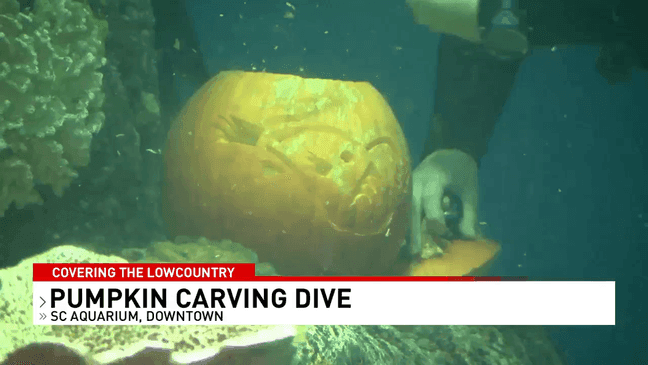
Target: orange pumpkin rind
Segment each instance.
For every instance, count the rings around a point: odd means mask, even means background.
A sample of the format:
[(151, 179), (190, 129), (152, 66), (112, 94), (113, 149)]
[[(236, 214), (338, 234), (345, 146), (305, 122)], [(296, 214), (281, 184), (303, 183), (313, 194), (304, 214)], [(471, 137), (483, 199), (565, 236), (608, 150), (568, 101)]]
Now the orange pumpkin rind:
[(388, 104), (376, 89), (368, 83), (303, 78), (291, 75), (233, 71), (220, 73), (201, 88), (189, 101), (172, 126), (166, 147), (162, 211), (170, 235), (204, 236), (213, 239), (231, 239), (256, 251), (262, 261), (271, 261), (283, 275), (317, 275), (323, 273), (369, 275), (387, 272), (396, 259), (408, 225), (411, 196), (409, 151), (401, 129)]

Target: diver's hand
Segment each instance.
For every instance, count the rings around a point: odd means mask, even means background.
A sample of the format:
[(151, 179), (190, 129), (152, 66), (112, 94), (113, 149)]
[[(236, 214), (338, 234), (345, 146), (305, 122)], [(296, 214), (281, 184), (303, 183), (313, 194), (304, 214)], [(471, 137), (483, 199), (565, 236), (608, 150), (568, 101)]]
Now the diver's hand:
[(469, 238), (479, 237), (477, 212), (478, 200), (478, 168), (476, 163), (468, 154), (456, 149), (439, 150), (428, 156), (413, 172), (413, 189), (411, 242), (413, 253), (421, 253), (421, 225), (422, 219), (432, 220), (446, 227), (445, 211), (443, 201), (448, 192), (456, 196), (460, 199), (463, 210), (460, 215), (459, 232), (462, 236)]

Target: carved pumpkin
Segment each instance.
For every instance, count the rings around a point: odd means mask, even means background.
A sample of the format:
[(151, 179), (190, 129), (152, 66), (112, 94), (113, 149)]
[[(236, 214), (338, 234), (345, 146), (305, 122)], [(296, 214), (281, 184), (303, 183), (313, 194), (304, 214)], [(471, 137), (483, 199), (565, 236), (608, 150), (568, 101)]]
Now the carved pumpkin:
[(203, 86), (189, 101), (172, 125), (164, 155), (163, 216), (171, 235), (205, 236), (211, 239), (230, 239), (256, 251), (261, 261), (271, 261), (282, 275), (350, 274), (359, 275), (381, 274), (389, 271), (396, 258), (408, 225), (411, 195), (409, 150), (401, 129), (388, 104), (370, 83), (306, 78), (290, 75), (233, 71), (220, 73)]

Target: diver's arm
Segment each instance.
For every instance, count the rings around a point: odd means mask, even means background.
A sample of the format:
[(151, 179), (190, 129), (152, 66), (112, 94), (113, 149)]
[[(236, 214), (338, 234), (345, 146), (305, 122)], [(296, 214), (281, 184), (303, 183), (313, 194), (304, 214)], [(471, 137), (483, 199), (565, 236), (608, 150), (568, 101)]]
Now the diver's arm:
[[(456, 148), (468, 153), (478, 161), (486, 153), (488, 141), (512, 87), (518, 68), (529, 49), (578, 44), (601, 45), (601, 52), (597, 60), (597, 67), (610, 83), (627, 80), (633, 67), (646, 68), (648, 64), (648, 22), (642, 20), (638, 2), (627, 2), (595, 0), (521, 0), (517, 1), (487, 0), (460, 0), (456, 2), (445, 2), (438, 0), (408, 0), (418, 22), (429, 26), (433, 31), (449, 34), (444, 36), (440, 48), (435, 106), (431, 134), (426, 142), (422, 159), (438, 149)], [(452, 16), (444, 15), (444, 4), (452, 4)], [(466, 14), (457, 14), (459, 3), (466, 10)], [(514, 22), (505, 22), (508, 18), (502, 15), (513, 15)]]
[(434, 115), (431, 125), (430, 135), (425, 144), (423, 158), (436, 150), (443, 149), (458, 149), (468, 154), (478, 162), (487, 150), (487, 145), (499, 116), (512, 88), (521, 60), (500, 60), (472, 43), (455, 36), (444, 36), (440, 46), (436, 95), (434, 103)]
[[(466, 192), (477, 191), (478, 183), (473, 182), (474, 189), (455, 190), (449, 183), (457, 172), (476, 170), (475, 164), (455, 160), (445, 168), (434, 163), (438, 154), (454, 148), (467, 153), (478, 163), (487, 150), (488, 142), (512, 88), (520, 65), (530, 48), (559, 46), (569, 44), (597, 44), (603, 46), (613, 45), (623, 50), (634, 46), (625, 47), (645, 38), (626, 31), (628, 27), (615, 17), (614, 7), (597, 0), (584, 4), (589, 9), (581, 9), (576, 2), (562, 4), (563, 0), (521, 1), (522, 10), (507, 0), (461, 0), (445, 2), (441, 0), (408, 0), (416, 15), (418, 10), (417, 21), (427, 24), (437, 32), (445, 33), (440, 46), (437, 82), (430, 136), (426, 142), (420, 164), (413, 173), (413, 206), (411, 252), (416, 255), (422, 253), (422, 220), (431, 218), (449, 225), (444, 210), (442, 219), (439, 212), (423, 212), (422, 206), (440, 204), (439, 199), (449, 188), (451, 194), (456, 194), (461, 202), (478, 200)], [(613, 52), (607, 59), (610, 67), (599, 68), (606, 77), (618, 75), (634, 65)], [(433, 13), (439, 4), (449, 4), (451, 16)], [(471, 19), (473, 26), (461, 26), (457, 21)], [(456, 11), (463, 6), (467, 13), (462, 15)], [(578, 9), (585, 15), (586, 19), (579, 19)], [(447, 174), (449, 166), (454, 170), (455, 174)], [(464, 230), (459, 236), (471, 236)], [(441, 25), (446, 26), (446, 30), (435, 28)], [(476, 203), (472, 209), (476, 213)]]

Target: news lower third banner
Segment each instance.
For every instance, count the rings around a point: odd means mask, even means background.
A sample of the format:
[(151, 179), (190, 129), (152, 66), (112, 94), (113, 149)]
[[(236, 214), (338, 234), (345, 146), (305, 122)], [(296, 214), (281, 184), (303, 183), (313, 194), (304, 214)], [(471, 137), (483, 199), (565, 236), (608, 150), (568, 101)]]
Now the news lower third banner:
[(237, 325), (556, 325), (615, 325), (615, 283), (611, 281), (530, 281), (523, 278), (478, 277), (259, 277), (254, 275), (254, 264), (33, 264), (33, 320), (35, 325), (165, 325), (200, 324)]

